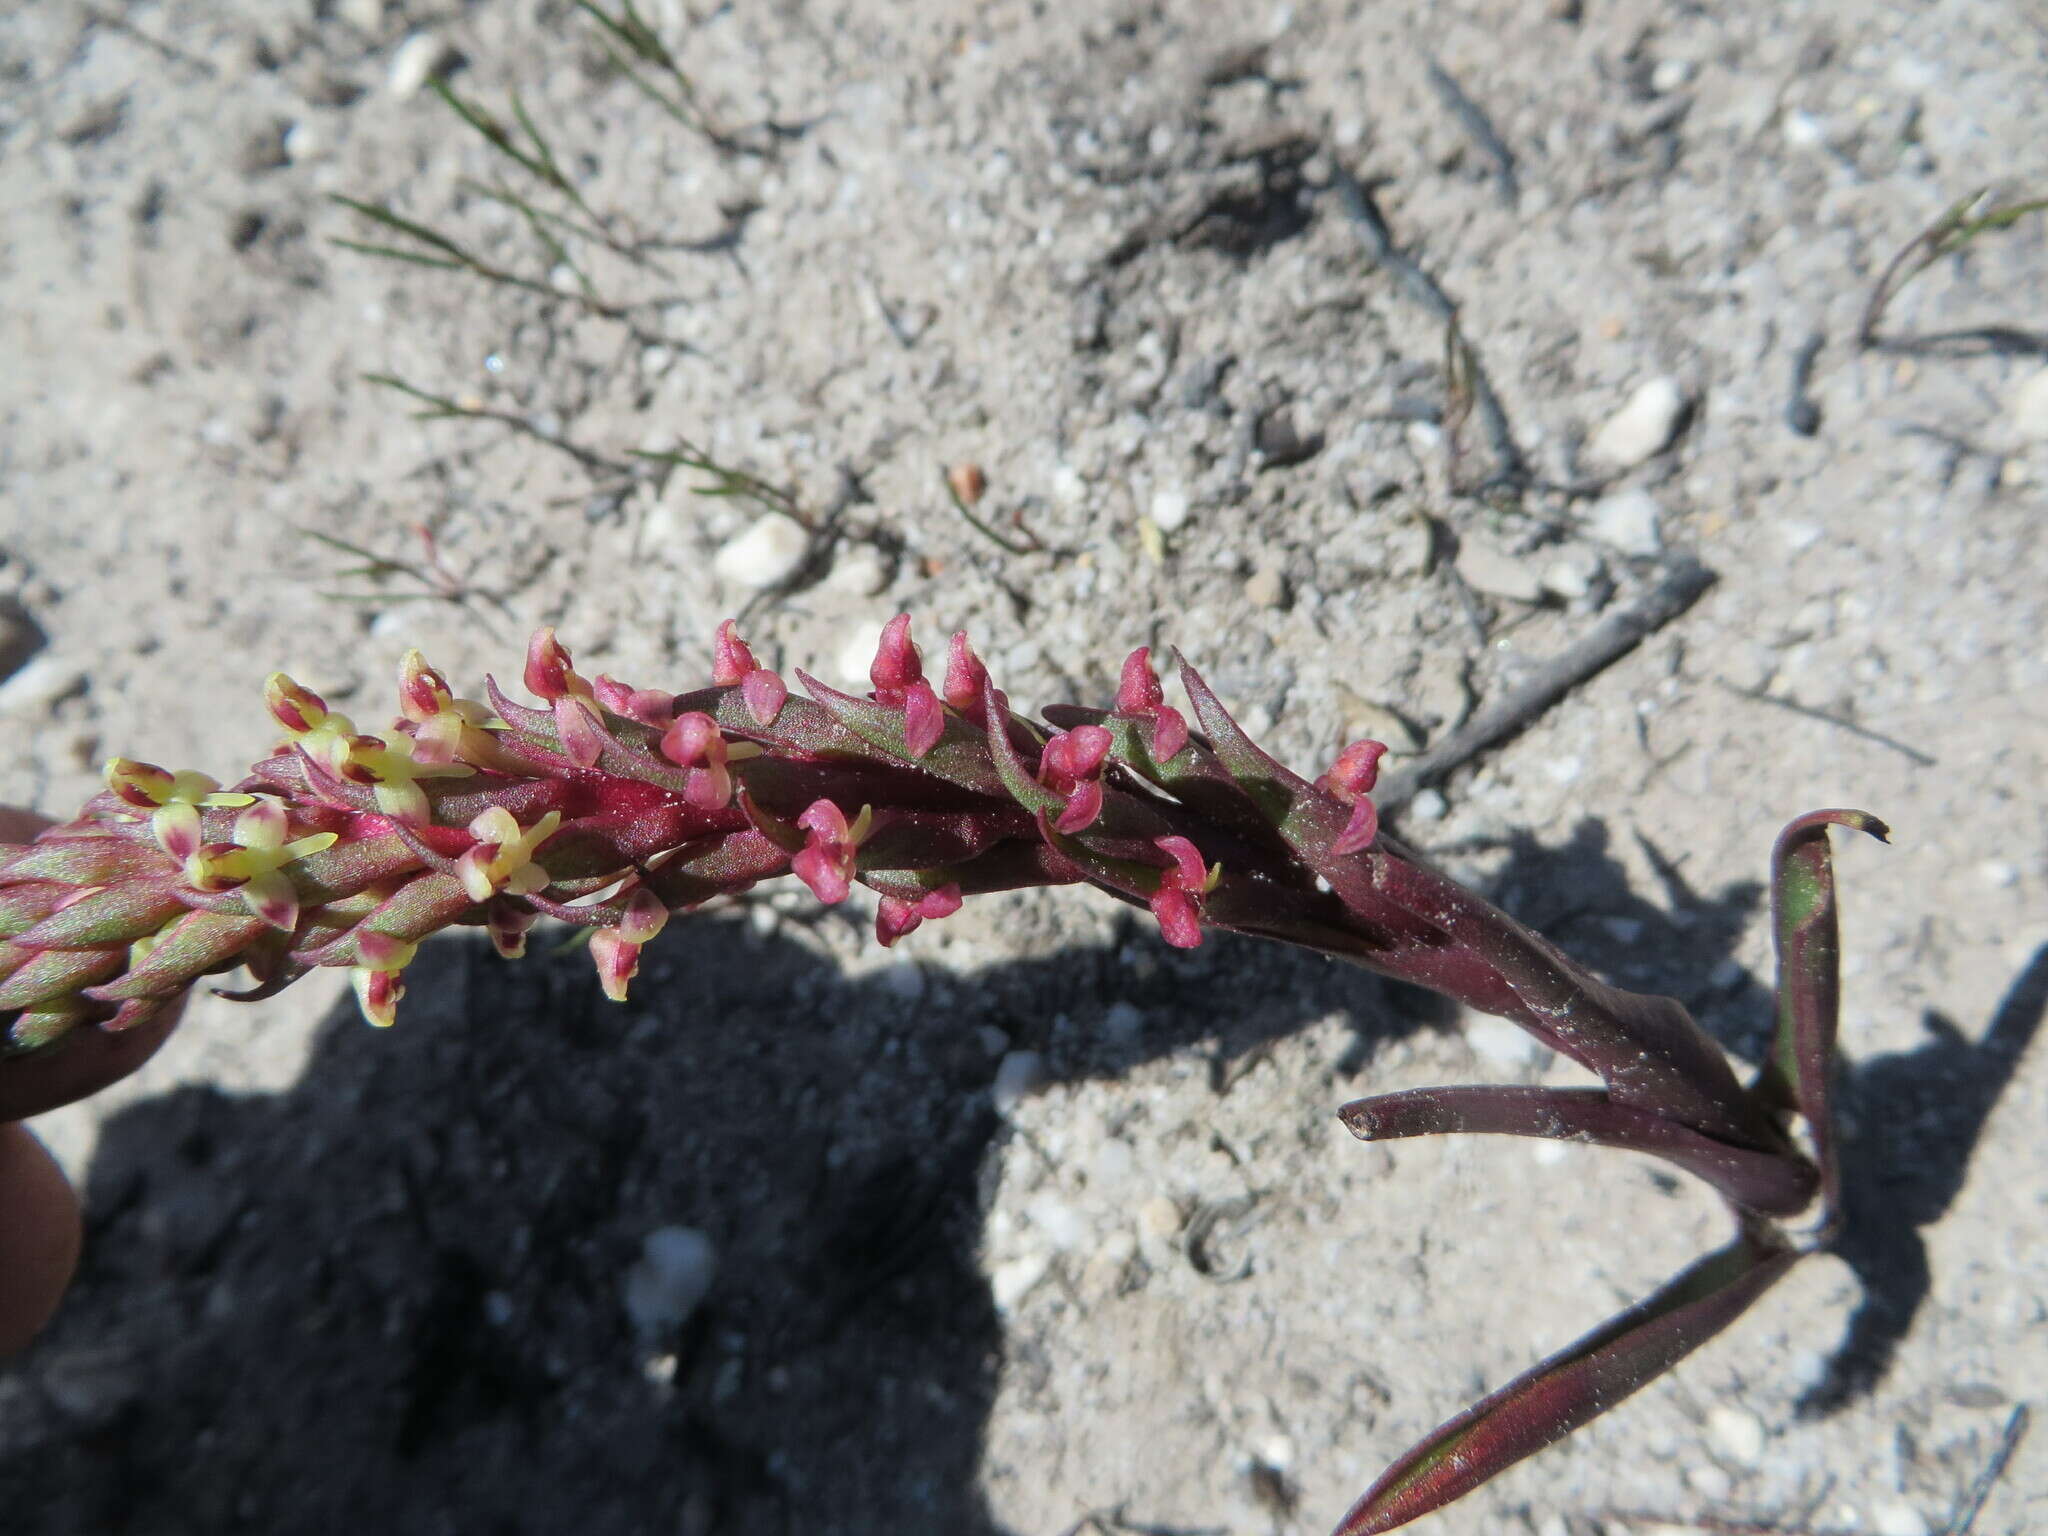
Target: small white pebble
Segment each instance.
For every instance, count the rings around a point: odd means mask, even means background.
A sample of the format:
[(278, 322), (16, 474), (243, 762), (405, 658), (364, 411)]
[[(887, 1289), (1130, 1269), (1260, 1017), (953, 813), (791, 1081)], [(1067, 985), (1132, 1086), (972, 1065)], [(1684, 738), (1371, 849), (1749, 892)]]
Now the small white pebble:
[(1007, 1118), (1013, 1114), (1023, 1101), (1041, 1086), (1045, 1078), (1045, 1065), (1043, 1057), (1035, 1051), (1019, 1050), (1007, 1053), (998, 1064), (990, 1090), (992, 1104), (998, 1114)]
[(436, 35), (423, 31), (411, 34), (394, 50), (387, 74), (387, 92), (397, 100), (406, 100), (417, 94), (448, 62), (450, 54), (447, 44)]
[(719, 550), (713, 561), (714, 571), (724, 581), (756, 591), (775, 587), (789, 580), (803, 566), (810, 544), (808, 532), (795, 519), (778, 512), (767, 512)]
[(666, 1225), (647, 1234), (643, 1241), (641, 1258), (626, 1271), (622, 1287), (622, 1302), (635, 1327), (646, 1336), (671, 1332), (687, 1321), (709, 1291), (717, 1273), (717, 1253), (711, 1238), (699, 1228)]
[(831, 589), (859, 596), (878, 595), (888, 584), (888, 568), (881, 555), (873, 547), (857, 546), (835, 562), (832, 572), (826, 583)]
[(1902, 1502), (1890, 1502), (1876, 1506), (1871, 1512), (1871, 1531), (1874, 1536), (1929, 1536), (1931, 1529), (1929, 1521), (1917, 1508)]
[(322, 155), (327, 149), (326, 136), (316, 122), (303, 120), (293, 122), (282, 135), (281, 146), (288, 161), (295, 164), (303, 164)]
[(1979, 865), (1979, 873), (1986, 883), (1996, 888), (2009, 888), (2017, 884), (2020, 878), (2020, 871), (2016, 865), (2007, 861), (1993, 859)]
[(1725, 1502), (1732, 1494), (1734, 1480), (1725, 1469), (1711, 1462), (1704, 1462), (1687, 1469), (1684, 1475), (1687, 1485), (1712, 1503)]
[(1051, 482), (1052, 494), (1060, 501), (1067, 504), (1077, 504), (1086, 499), (1088, 491), (1087, 482), (1076, 468), (1063, 463), (1055, 469)]
[(915, 1002), (921, 998), (926, 990), (927, 980), (924, 970), (916, 961), (905, 959), (890, 964), (881, 971), (882, 985), (896, 998), (905, 1002)]
[(1502, 1065), (1529, 1066), (1541, 1061), (1546, 1049), (1523, 1029), (1507, 1020), (1484, 1016), (1475, 1019), (1464, 1028), (1466, 1044), (1483, 1060)]
[(2030, 442), (2048, 441), (2048, 367), (2030, 374), (2013, 392), (2008, 409), (2014, 426), (2021, 438)]
[(1574, 601), (1587, 597), (1604, 574), (1604, 563), (1598, 552), (1587, 547), (1575, 545), (1560, 551), (1544, 568), (1541, 579), (1543, 587), (1554, 595), (1567, 601)]
[(1534, 567), (1488, 541), (1472, 538), (1464, 541), (1457, 559), (1457, 572), (1470, 587), (1480, 592), (1522, 603), (1536, 603), (1545, 591), (1541, 575)]
[(989, 1285), (992, 1302), (1000, 1312), (1011, 1312), (1045, 1276), (1051, 1266), (1052, 1254), (1044, 1251), (1034, 1251), (1019, 1255), (996, 1265), (989, 1273)]
[(1655, 497), (1642, 489), (1630, 489), (1602, 497), (1587, 512), (1587, 530), (1593, 537), (1627, 556), (1648, 557), (1658, 554), (1663, 546), (1661, 527), (1662, 507)]
[(1151, 499), (1149, 514), (1154, 524), (1164, 533), (1173, 533), (1187, 523), (1191, 508), (1186, 492), (1176, 487), (1168, 487), (1155, 491)]
[(1127, 1046), (1138, 1040), (1144, 1026), (1144, 1015), (1137, 1007), (1126, 1001), (1117, 1001), (1106, 1010), (1101, 1025), (1103, 1038), (1112, 1045)]
[(1631, 468), (1647, 461), (1669, 446), (1689, 406), (1689, 397), (1683, 385), (1674, 377), (1662, 374), (1640, 384), (1620, 409), (1597, 429), (1587, 443), (1588, 458), (1611, 468)]
[(1032, 1201), (1026, 1213), (1031, 1223), (1046, 1239), (1055, 1251), (1070, 1251), (1090, 1243), (1093, 1235), (1088, 1223), (1073, 1207), (1055, 1195), (1047, 1194)]
[(1448, 812), (1448, 804), (1442, 793), (1430, 787), (1417, 792), (1409, 804), (1408, 813), (1417, 820), (1431, 822), (1441, 820)]
[(1676, 91), (1691, 82), (1697, 68), (1692, 61), (1680, 58), (1667, 58), (1659, 61), (1653, 68), (1649, 82), (1652, 92), (1661, 95)]
[(1818, 117), (1802, 109), (1793, 109), (1785, 114), (1782, 123), (1782, 133), (1787, 146), (1796, 149), (1811, 149), (1823, 146), (1827, 140), (1826, 124)]
[(1817, 524), (1795, 520), (1787, 520), (1779, 523), (1777, 533), (1782, 543), (1793, 553), (1802, 553), (1819, 543), (1825, 536), (1825, 531)]
[(1754, 1467), (1763, 1460), (1768, 1432), (1762, 1420), (1747, 1410), (1725, 1405), (1713, 1407), (1708, 1413), (1706, 1427), (1711, 1438), (1724, 1457), (1742, 1467)]
[(336, 0), (332, 15), (365, 33), (374, 35), (382, 26), (385, 7), (384, 0)]

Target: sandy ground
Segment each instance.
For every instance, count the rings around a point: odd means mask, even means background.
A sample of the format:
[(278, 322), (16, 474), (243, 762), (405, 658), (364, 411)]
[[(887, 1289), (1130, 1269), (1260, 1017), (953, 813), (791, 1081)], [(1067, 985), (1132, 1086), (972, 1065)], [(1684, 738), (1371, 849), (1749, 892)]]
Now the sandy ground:
[[(408, 642), (460, 680), (514, 672), (525, 632), (552, 621), (590, 669), (679, 688), (705, 675), (712, 625), (734, 611), (772, 661), (857, 677), (882, 619), (910, 609), (928, 641), (967, 625), (1020, 702), (1101, 699), (1131, 645), (1180, 643), (1284, 758), (1312, 767), (1359, 732), (1423, 747), (1691, 552), (1719, 577), (1698, 607), (1406, 815), (1405, 832), (1624, 984), (1674, 993), (1751, 1059), (1769, 1013), (1761, 876), (1779, 822), (1816, 804), (1864, 805), (1892, 822), (1895, 847), (1843, 847), (1854, 1242), (1804, 1266), (1739, 1328), (1625, 1407), (1434, 1521), (1442, 1533), (1623, 1531), (1617, 1511), (1906, 1535), (1943, 1529), (2048, 1364), (2048, 1054), (2032, 1043), (2048, 993), (2042, 518), (2048, 509), (2047, 264), (2040, 216), (1918, 276), (1884, 322), (1920, 349), (1858, 350), (1857, 317), (1884, 262), (1959, 195), (2048, 186), (2040, 103), (2048, 25), (2023, 4), (1083, 4), (649, 5), (724, 143), (671, 117), (607, 64), (595, 25), (564, 3), (47, 3), (0, 14), (0, 579), (9, 607), (0, 796), (64, 812), (112, 751), (228, 775), (268, 746), (260, 679), (275, 666), (374, 716)], [(1565, 1081), (1513, 1033), (1300, 956), (1227, 941), (1175, 955), (1146, 926), (1070, 892), (983, 902), (885, 957), (849, 922), (780, 896), (672, 928), (622, 1011), (568, 958), (507, 968), (454, 939), (428, 947), (399, 1030), (372, 1035), (316, 980), (259, 1009), (206, 1001), (142, 1077), (42, 1127), (90, 1192), (91, 1252), (67, 1314), (0, 1382), (0, 1505), (8, 1531), (1316, 1533), (1420, 1432), (1721, 1240), (1714, 1203), (1631, 1158), (1502, 1142), (1357, 1146), (1331, 1112), (1362, 1092), (1448, 1081)], [(1452, 297), (1530, 473), (1513, 487), (1477, 420), (1446, 441), (1443, 325), (1363, 244), (1332, 183), (1365, 183), (1401, 249)], [(767, 591), (741, 537), (760, 512), (636, 454), (689, 444), (786, 490), (809, 526)], [(635, 1330), (622, 1287), (650, 1231), (707, 1233), (718, 1275), (681, 1330)], [(379, 234), (330, 195), (388, 203), (540, 292), (339, 249)], [(417, 83), (431, 68), (507, 119), (516, 92), (585, 209), (492, 150)], [(1979, 1534), (2048, 1522), (2048, 1442), (2036, 1434), (1989, 1493)], [(946, 503), (942, 466), (982, 464), (995, 542)], [(1608, 426), (1646, 384), (1686, 403), (1665, 429)], [(378, 373), (488, 416), (423, 422)], [(1513, 178), (1452, 108), (1431, 61), (1493, 125)], [(318, 532), (412, 567), (356, 576)], [(1027, 1052), (1044, 1068), (1037, 1092), (990, 1094)], [(549, 249), (493, 187), (555, 215)]]

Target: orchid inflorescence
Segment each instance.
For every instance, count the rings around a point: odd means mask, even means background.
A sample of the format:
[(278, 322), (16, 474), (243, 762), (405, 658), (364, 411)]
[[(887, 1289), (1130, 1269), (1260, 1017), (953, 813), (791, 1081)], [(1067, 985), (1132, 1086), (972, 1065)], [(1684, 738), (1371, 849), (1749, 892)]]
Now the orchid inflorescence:
[[(1149, 910), (1166, 944), (1190, 949), (1214, 929), (1288, 941), (1436, 991), (1512, 1021), (1601, 1078), (1601, 1088), (1459, 1087), (1381, 1095), (1343, 1107), (1343, 1121), (1364, 1140), (1480, 1130), (1599, 1143), (1662, 1157), (1715, 1186), (1737, 1217), (1737, 1237), (1641, 1303), (1459, 1415), (1401, 1458), (1346, 1516), (1339, 1536), (1385, 1531), (1443, 1505), (1611, 1406), (1721, 1329), (1831, 1230), (1837, 1197), (1827, 1092), (1835, 1054), (1836, 942), (1828, 824), (1885, 832), (1861, 811), (1816, 811), (1787, 827), (1773, 856), (1780, 1010), (1773, 1056), (1750, 1085), (1676, 1002), (1612, 988), (1383, 833), (1372, 796), (1384, 745), (1354, 742), (1313, 782), (1288, 770), (1253, 743), (1194, 669), (1178, 669), (1198, 730), (1167, 701), (1144, 648), (1129, 655), (1111, 709), (1048, 706), (1042, 724), (1014, 712), (963, 634), (934, 685), (903, 614), (885, 626), (863, 697), (797, 673), (799, 695), (724, 623), (715, 634), (712, 686), (682, 696), (581, 675), (549, 628), (529, 643), (522, 680), (539, 705), (516, 703), (487, 678), (484, 701), (459, 698), (415, 650), (401, 664), (398, 719), (367, 733), (309, 689), (275, 673), (264, 698), (284, 740), (236, 786), (117, 757), (79, 817), (24, 846), (0, 846), (0, 1068), (61, 1050), (72, 1030), (127, 1031), (156, 1018), (204, 976), (245, 967), (253, 983), (224, 997), (261, 999), (317, 967), (347, 967), (368, 1021), (391, 1026), (419, 943), (449, 925), (482, 926), (500, 955), (516, 957), (541, 916), (584, 927), (604, 992), (620, 1001), (668, 916), (790, 873), (829, 905), (863, 885), (877, 893), (876, 938), (890, 946), (979, 893), (1077, 883)], [(1796, 1238), (1779, 1223), (1819, 1202), (1818, 1221)]]

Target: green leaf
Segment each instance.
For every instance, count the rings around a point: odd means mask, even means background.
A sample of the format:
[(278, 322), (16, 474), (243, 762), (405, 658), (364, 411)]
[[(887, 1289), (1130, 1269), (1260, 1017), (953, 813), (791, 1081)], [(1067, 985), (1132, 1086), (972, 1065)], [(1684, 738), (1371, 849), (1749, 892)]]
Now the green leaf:
[(1755, 1100), (1773, 1111), (1795, 1111), (1806, 1121), (1821, 1169), (1824, 1229), (1832, 1228), (1838, 1215), (1839, 1185), (1831, 1102), (1839, 1011), (1839, 926), (1827, 827), (1837, 824), (1888, 841), (1888, 827), (1875, 817), (1857, 810), (1825, 809), (1799, 816), (1782, 831), (1772, 853), (1773, 928), (1778, 963), (1776, 1028), (1768, 1063), (1751, 1091)]

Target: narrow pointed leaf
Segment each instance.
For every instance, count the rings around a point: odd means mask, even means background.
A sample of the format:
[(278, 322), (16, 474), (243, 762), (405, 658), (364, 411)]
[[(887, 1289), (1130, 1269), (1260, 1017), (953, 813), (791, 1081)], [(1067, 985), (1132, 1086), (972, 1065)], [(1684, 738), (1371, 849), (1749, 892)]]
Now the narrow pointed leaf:
[(965, 788), (992, 795), (1005, 794), (1003, 781), (987, 762), (980, 732), (955, 717), (945, 716), (940, 738), (922, 754), (913, 753), (907, 740), (904, 711), (836, 690), (799, 669), (795, 674), (825, 712), (842, 727), (893, 758)]
[(1771, 1054), (1753, 1093), (1771, 1108), (1795, 1110), (1806, 1122), (1820, 1163), (1824, 1204), (1823, 1227), (1834, 1226), (1839, 1193), (1830, 1098), (1835, 1064), (1839, 998), (1839, 928), (1827, 827), (1838, 824), (1888, 841), (1888, 827), (1879, 819), (1857, 810), (1825, 809), (1796, 818), (1781, 832), (1773, 851), (1772, 898), (1777, 965), (1777, 1018)]
[(1708, 1182), (1742, 1207), (1781, 1217), (1799, 1212), (1811, 1199), (1816, 1181), (1815, 1170), (1798, 1156), (1731, 1146), (1648, 1110), (1618, 1103), (1603, 1089), (1508, 1086), (1457, 1086), (1411, 1090), (1358, 1100), (1341, 1107), (1338, 1117), (1359, 1139), (1371, 1141), (1450, 1133), (1490, 1133), (1573, 1141), (1639, 1152), (1665, 1159)]
[(1348, 1513), (1334, 1536), (1376, 1536), (1440, 1508), (1591, 1420), (1664, 1372), (1731, 1323), (1801, 1256), (1767, 1229), (1755, 1226), (1722, 1249), (1689, 1267), (1652, 1296), (1460, 1414), (1401, 1457)]

